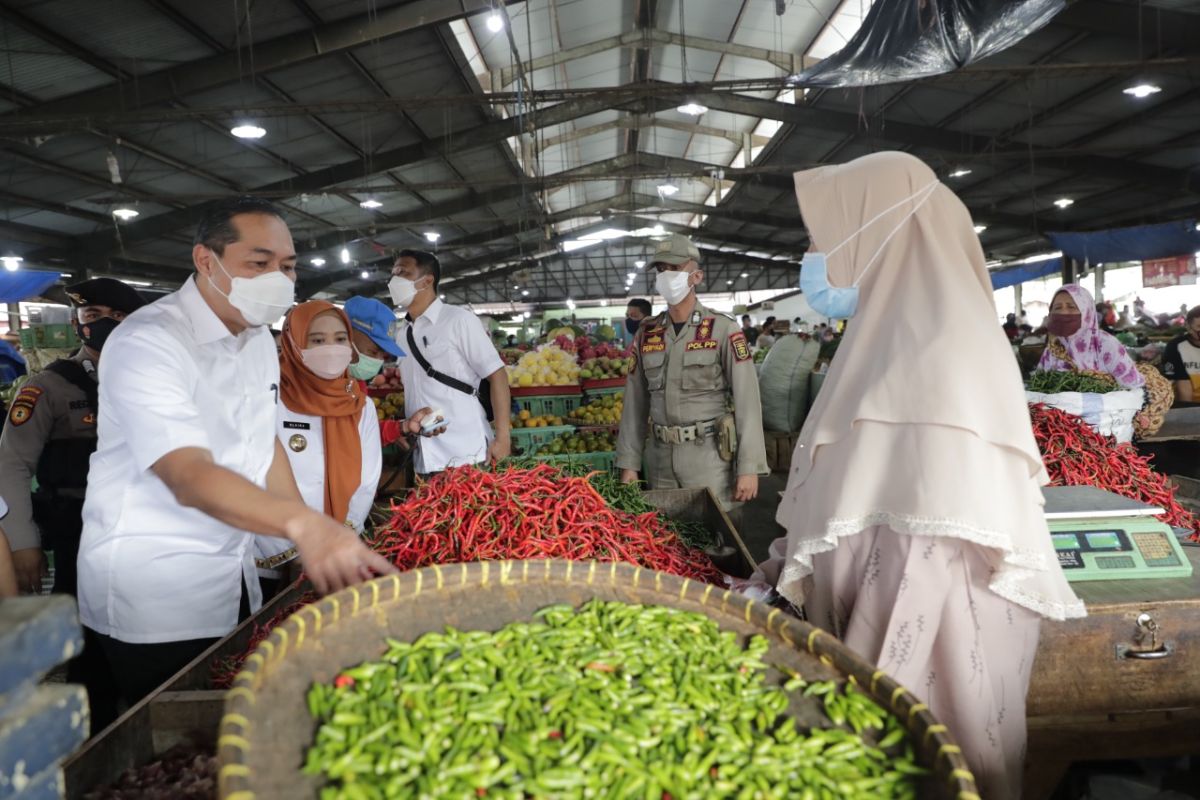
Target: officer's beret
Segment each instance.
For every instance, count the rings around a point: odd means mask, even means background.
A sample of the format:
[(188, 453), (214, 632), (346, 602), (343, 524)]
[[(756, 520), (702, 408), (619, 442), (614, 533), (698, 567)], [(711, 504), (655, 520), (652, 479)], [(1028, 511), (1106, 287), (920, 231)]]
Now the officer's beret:
[(144, 306), (146, 302), (139, 293), (130, 286), (118, 280), (110, 278), (96, 278), (77, 283), (66, 287), (66, 293), (75, 306), (102, 305), (128, 314)]

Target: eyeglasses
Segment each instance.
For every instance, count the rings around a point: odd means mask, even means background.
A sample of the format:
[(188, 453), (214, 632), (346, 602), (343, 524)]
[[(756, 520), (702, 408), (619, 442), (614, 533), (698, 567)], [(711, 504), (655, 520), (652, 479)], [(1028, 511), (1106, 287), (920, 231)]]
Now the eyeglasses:
[(666, 271), (687, 271), (686, 267), (689, 262), (685, 262), (684, 264), (676, 265), (668, 264), (664, 262), (655, 262), (650, 266), (659, 273)]

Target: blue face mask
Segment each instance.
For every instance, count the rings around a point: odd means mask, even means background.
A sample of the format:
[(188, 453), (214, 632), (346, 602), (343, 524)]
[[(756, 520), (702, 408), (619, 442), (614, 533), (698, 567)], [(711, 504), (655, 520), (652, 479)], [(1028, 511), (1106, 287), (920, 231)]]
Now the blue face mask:
[[(812, 309), (822, 316), (836, 320), (849, 319), (856, 313), (859, 297), (859, 285), (878, 256), (890, 240), (930, 197), (938, 184), (936, 178), (928, 186), (879, 213), (827, 253), (814, 251), (803, 255), (799, 283), (805, 298)], [(921, 198), (888, 235), (868, 262), (856, 281), (850, 287), (834, 287), (829, 283), (827, 271), (827, 257), (835, 253), (888, 213), (917, 197)]]

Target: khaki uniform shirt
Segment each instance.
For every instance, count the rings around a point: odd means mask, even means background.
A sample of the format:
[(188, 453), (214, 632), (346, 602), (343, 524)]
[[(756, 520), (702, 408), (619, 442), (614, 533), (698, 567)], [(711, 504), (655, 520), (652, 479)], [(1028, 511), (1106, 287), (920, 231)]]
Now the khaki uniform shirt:
[[(96, 418), (83, 391), (56, 373), (44, 371), (33, 376), (21, 388), (12, 403), (0, 439), (0, 494), (11, 509), (2, 524), (13, 551), (41, 546), (40, 536), (33, 519), (31, 485), (45, 445), (54, 440), (84, 438), (95, 440), (97, 435)], [(74, 357), (95, 379), (95, 369), (90, 360), (85, 361), (82, 350)], [(83, 499), (84, 491), (61, 490), (61, 494)]]
[(627, 379), (623, 412), (618, 440), (616, 466), (621, 469), (640, 470), (649, 423), (671, 426), (686, 425), (718, 419), (728, 413), (733, 404), (738, 442), (735, 464), (737, 475), (768, 474), (766, 459), (758, 381), (746, 336), (734, 320), (699, 304), (677, 334), (667, 312), (644, 321), (634, 340), (635, 365)]

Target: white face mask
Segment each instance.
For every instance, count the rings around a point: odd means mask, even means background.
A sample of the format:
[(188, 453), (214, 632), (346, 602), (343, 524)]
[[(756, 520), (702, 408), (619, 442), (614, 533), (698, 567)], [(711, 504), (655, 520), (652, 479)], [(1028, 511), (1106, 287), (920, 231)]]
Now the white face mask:
[(306, 367), (317, 376), (326, 379), (331, 379), (343, 376), (353, 356), (353, 352), (350, 346), (342, 344), (331, 344), (311, 347), (301, 351), (302, 359)]
[(222, 291), (209, 275), (208, 279), (213, 288), (229, 300), (230, 304), (241, 313), (246, 323), (253, 327), (273, 324), (295, 303), (295, 283), (281, 272), (276, 271), (250, 278), (230, 276), (216, 253), (212, 252), (213, 257), (220, 268), (231, 280), (231, 288), (228, 294)]
[(691, 286), (689, 281), (691, 273), (672, 270), (657, 273), (655, 282), (657, 292), (662, 296), (669, 306), (677, 305), (686, 299), (691, 290)]
[(388, 288), (393, 302), (396, 307), (400, 309), (408, 308), (411, 304), (417, 293), (415, 282), (401, 276), (394, 276), (389, 280)]

